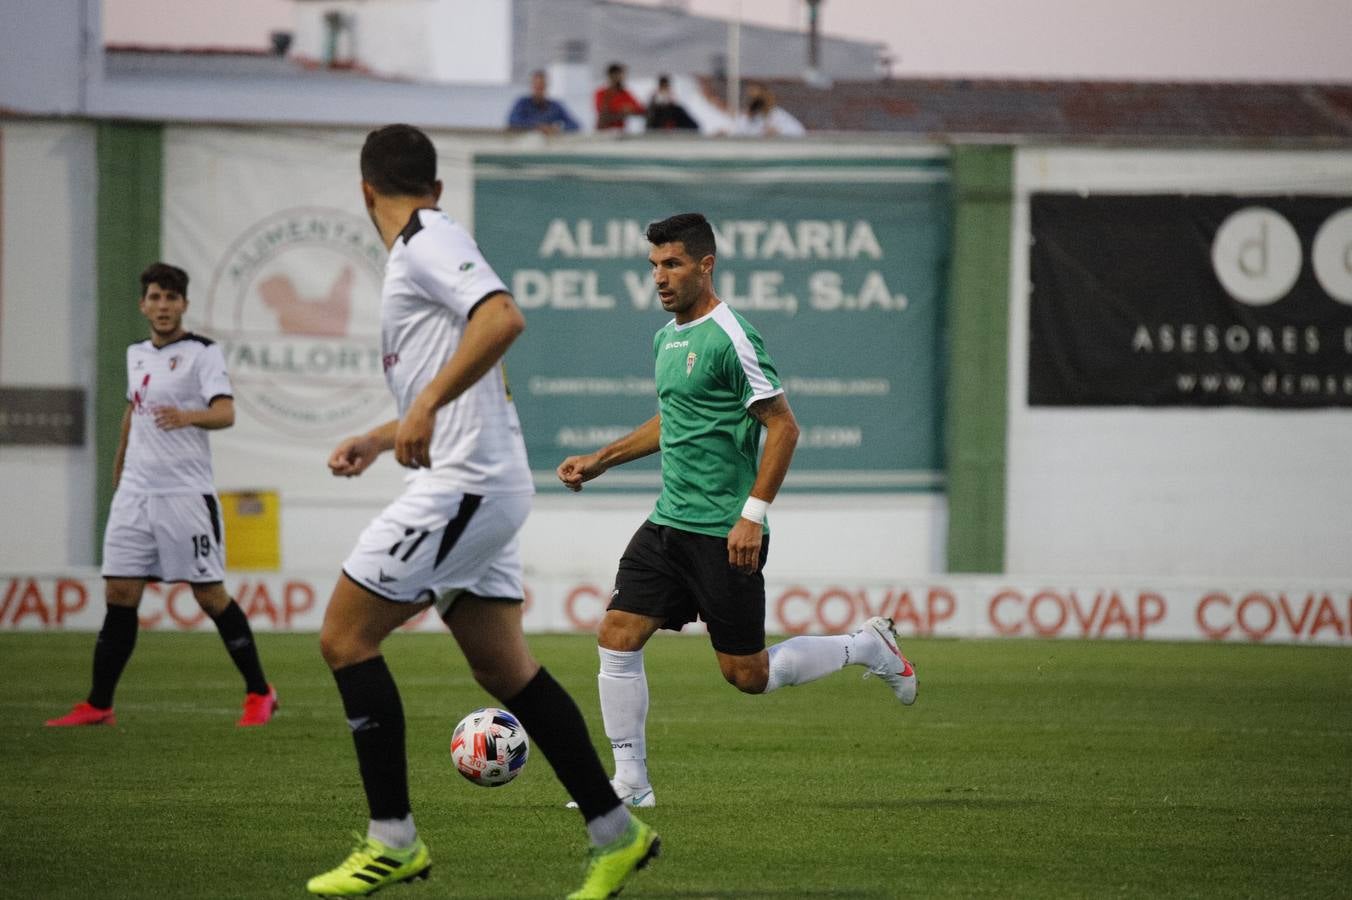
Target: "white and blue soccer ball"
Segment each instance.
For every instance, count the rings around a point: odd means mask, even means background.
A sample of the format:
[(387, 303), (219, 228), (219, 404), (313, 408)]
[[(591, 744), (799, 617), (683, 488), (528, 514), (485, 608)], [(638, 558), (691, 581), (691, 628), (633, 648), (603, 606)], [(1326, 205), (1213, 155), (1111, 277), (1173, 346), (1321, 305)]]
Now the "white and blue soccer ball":
[(454, 729), (450, 746), (451, 755), (457, 769), (468, 781), (481, 786), (494, 787), (505, 785), (517, 777), (525, 767), (529, 753), (529, 743), (527, 735), (521, 724), (510, 712), (497, 708), (489, 707), (475, 710), (463, 718)]

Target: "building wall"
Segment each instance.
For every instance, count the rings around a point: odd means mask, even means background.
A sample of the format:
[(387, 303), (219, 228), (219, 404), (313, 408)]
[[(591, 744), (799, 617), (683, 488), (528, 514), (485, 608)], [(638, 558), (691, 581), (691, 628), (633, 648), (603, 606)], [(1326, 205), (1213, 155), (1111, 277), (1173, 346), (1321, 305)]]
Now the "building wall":
[(0, 120), (0, 386), (82, 387), (86, 390), (86, 441), (83, 447), (0, 446), (0, 567), (51, 568), (92, 562), (95, 464), (93, 429), (96, 151), (94, 126), (83, 123)]
[[(7, 123), (5, 231), (6, 297), (25, 297), (0, 308), (4, 383), (77, 383), (90, 390), (91, 420), (96, 392), (119, 411), (123, 383), (100, 385), (94, 371), (95, 196), (100, 141), (114, 147), (120, 134), (145, 127)], [(775, 569), (784, 577), (881, 577), (902, 572), (925, 573), (943, 570), (945, 504), (942, 494), (815, 494), (783, 497), (775, 506)], [(224, 491), (282, 488), (282, 566), (289, 570), (322, 571), (338, 565), (364, 523), (399, 489), (401, 472), (393, 465), (380, 465), (357, 482), (334, 482), (322, 462), (339, 432), (310, 447), (300, 465), (315, 476), (280, 485), (249, 456), (247, 442), (231, 442), (238, 428), (213, 435), (218, 486)], [(77, 452), (0, 450), (0, 478), (6, 508), (38, 509), (36, 523), (13, 517), (0, 518), (0, 544), (6, 569), (53, 569), (97, 563), (96, 531), (104, 501), (96, 502), (96, 474), (111, 462), (95, 452), (91, 441)], [(199, 129), (179, 126), (163, 129), (163, 193), (168, 211), (205, 166), (217, 169), (258, 150), (259, 134), (269, 149), (268, 163), (283, 167), (299, 204), (339, 211), (357, 234), (369, 231), (352, 173), (362, 130), (291, 130), (280, 145), (266, 129), (214, 129), (202, 140), (184, 139)], [(651, 508), (652, 494), (603, 495), (594, 491), (575, 496), (541, 496), (522, 540), (530, 570), (540, 577), (572, 577), (606, 584), (630, 534)], [(213, 218), (202, 213), (224, 201), (193, 196), (181, 215), (164, 214), (163, 233), (142, 244), (161, 246), (164, 257), (189, 266), (193, 279), (188, 325), (209, 334), (210, 305), (226, 269), (184, 256)], [(471, 137), (438, 132), (446, 211), (473, 226), (473, 157), (476, 152), (534, 147), (534, 138)], [(221, 180), (236, 195), (249, 196), (269, 188), (256, 172), (242, 171)], [(57, 216), (39, 204), (40, 184), (52, 181), (70, 209)], [(735, 150), (745, 156), (821, 153), (805, 145), (799, 150), (745, 144)], [(41, 219), (65, 237), (54, 249), (50, 235), (15, 227), (15, 222)], [(670, 154), (669, 141), (644, 147), (626, 146), (623, 153)], [(56, 355), (32, 335), (60, 333)], [(32, 541), (41, 547), (31, 558), (18, 552)], [(29, 260), (60, 260), (49, 272)], [(376, 419), (393, 411), (385, 408), (372, 412)], [(617, 152), (599, 144), (592, 152)]]
[[(1352, 570), (1342, 545), (1352, 529), (1352, 483), (1345, 477), (1345, 449), (1352, 444), (1352, 417), (1344, 410), (1179, 409), (1030, 407), (1027, 402), (1028, 330), (1028, 196), (1037, 191), (1248, 193), (1347, 193), (1352, 180), (1352, 154), (1329, 152), (1225, 152), (1032, 148), (1016, 152), (1009, 325), (1006, 572), (1022, 576), (1135, 573), (1155, 576), (1345, 578)], [(0, 123), (0, 381), (6, 385), (79, 385), (94, 393), (96, 126), (86, 123), (10, 120)], [(787, 495), (776, 504), (775, 568), (785, 577), (889, 577), (943, 571), (948, 512), (942, 495)], [(110, 460), (95, 458), (92, 439), (83, 448), (0, 449), (0, 564), (9, 569), (57, 569), (95, 562), (95, 473)], [(610, 578), (618, 552), (652, 499), (643, 495), (595, 496), (541, 496), (523, 539), (532, 572), (549, 577)], [(336, 565), (361, 526), (398, 482), (396, 472), (375, 478), (370, 496), (316, 498), (286, 504), (282, 530), (283, 566), (312, 571)], [(473, 154), (524, 146), (499, 137), (472, 138), (439, 133), (446, 187), (443, 208), (473, 225)], [(304, 131), (311, 141), (339, 147), (337, 200), (360, 216), (346, 161), (360, 144), (360, 131)], [(220, 460), (225, 489), (258, 487), (232, 469), (228, 455)], [(172, 190), (175, 149), (170, 128), (166, 151), (167, 190)], [(752, 155), (771, 151), (750, 143), (739, 149)]]
[(53, 2), (24, 3), (22, 14), (17, 13), (19, 2), (6, 2), (3, 11), (3, 25), (0, 29), (0, 108), (17, 111), (68, 114), (79, 111), (84, 103), (88, 28), (92, 25), (97, 35), (98, 0), (53, 0)]
[(1030, 407), (1027, 400), (1029, 327), (1029, 194), (1037, 191), (1118, 194), (1344, 195), (1352, 199), (1352, 154), (1331, 152), (1026, 149), (1017, 152), (1010, 313), (1008, 478), (1006, 570), (1011, 573), (1141, 573), (1206, 576), (1352, 576), (1347, 544), (1352, 531), (1352, 480), (1347, 477), (1347, 448), (1352, 445), (1352, 413), (1346, 407), (1314, 410), (1174, 407)]

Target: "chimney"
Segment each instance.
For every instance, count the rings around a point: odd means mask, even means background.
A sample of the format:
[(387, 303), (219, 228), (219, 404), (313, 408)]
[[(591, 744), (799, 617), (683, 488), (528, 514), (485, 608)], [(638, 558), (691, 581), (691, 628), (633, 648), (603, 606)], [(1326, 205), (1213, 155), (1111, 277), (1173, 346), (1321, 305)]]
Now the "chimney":
[(808, 85), (819, 88), (826, 88), (830, 86), (832, 80), (822, 72), (820, 65), (820, 35), (819, 14), (822, 0), (806, 0), (808, 6), (807, 67), (804, 76), (804, 80)]

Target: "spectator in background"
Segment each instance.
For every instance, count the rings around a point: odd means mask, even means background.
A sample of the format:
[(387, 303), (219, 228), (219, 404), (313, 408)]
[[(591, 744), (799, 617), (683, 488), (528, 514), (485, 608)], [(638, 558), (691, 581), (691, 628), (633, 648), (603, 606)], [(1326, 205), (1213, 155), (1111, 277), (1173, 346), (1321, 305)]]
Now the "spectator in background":
[(805, 135), (805, 128), (794, 116), (778, 106), (772, 91), (763, 84), (752, 82), (746, 88), (746, 112), (738, 116), (734, 134), (753, 136), (773, 136), (796, 137)]
[(648, 105), (646, 127), (648, 131), (663, 130), (698, 130), (699, 126), (686, 110), (674, 97), (669, 76), (664, 73), (658, 76), (657, 88)]
[(547, 97), (547, 76), (543, 70), (535, 70), (531, 75), (531, 93), (519, 98), (511, 109), (508, 120), (508, 127), (513, 130), (538, 130), (549, 134), (578, 131), (579, 125), (563, 104)]
[(617, 62), (611, 64), (607, 70), (608, 84), (596, 91), (595, 103), (597, 117), (596, 130), (623, 129), (626, 117), (632, 115), (644, 116), (645, 109), (624, 86), (625, 67)]

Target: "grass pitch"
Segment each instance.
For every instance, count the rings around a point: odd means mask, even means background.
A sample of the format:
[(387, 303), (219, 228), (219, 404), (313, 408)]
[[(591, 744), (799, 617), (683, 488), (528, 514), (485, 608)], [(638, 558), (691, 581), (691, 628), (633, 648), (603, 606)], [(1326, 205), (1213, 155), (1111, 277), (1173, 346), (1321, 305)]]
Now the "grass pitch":
[[(742, 696), (722, 682), (705, 639), (670, 636), (649, 644), (650, 760), (660, 806), (643, 814), (663, 835), (664, 856), (632, 881), (625, 898), (1152, 897), (1352, 897), (1352, 652), (1345, 648), (1085, 642), (906, 640), (920, 677), (920, 702), (902, 710), (882, 683), (859, 680), (860, 668), (765, 697)], [(86, 692), (93, 634), (0, 634), (0, 825), (5, 853), (0, 895), (21, 898), (301, 898), (307, 877), (336, 865), (350, 849), (348, 832), (365, 825), (365, 807), (338, 696), (311, 635), (259, 635), (264, 662), (281, 695), (282, 711), (266, 729), (235, 729), (243, 689), (215, 635), (144, 633), (118, 692), (116, 728), (44, 729), (41, 721), (63, 712)], [(585, 833), (545, 760), (536, 753), (517, 782), (495, 791), (474, 787), (454, 773), (447, 750), (451, 727), (465, 712), (492, 701), (474, 684), (448, 635), (396, 635), (385, 645), (408, 715), (413, 811), (435, 862), (430, 880), (381, 892), (388, 899), (560, 897), (580, 881)], [(581, 704), (599, 748), (604, 746), (596, 695), (594, 643), (587, 637), (535, 636), (532, 647)]]

